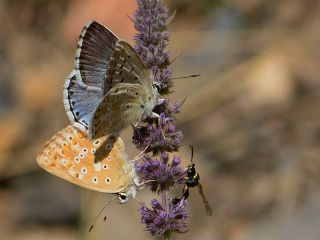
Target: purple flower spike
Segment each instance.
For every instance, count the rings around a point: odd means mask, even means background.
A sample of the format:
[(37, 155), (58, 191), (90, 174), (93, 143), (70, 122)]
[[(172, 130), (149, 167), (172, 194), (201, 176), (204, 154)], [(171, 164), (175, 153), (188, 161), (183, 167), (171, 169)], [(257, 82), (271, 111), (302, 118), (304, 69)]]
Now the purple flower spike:
[(172, 70), (169, 66), (170, 62), (170, 53), (164, 49), (168, 44), (169, 38), (169, 34), (166, 30), (166, 24), (168, 21), (168, 9), (163, 4), (161, 0), (138, 0), (138, 9), (135, 14), (135, 27), (138, 32), (135, 37), (136, 43), (135, 49), (141, 57), (147, 67), (152, 69), (155, 79), (160, 85), (160, 94), (169, 94), (169, 88), (172, 87), (173, 83), (171, 79)]
[(163, 207), (159, 204), (157, 208), (153, 207), (153, 202), (158, 200), (152, 199), (152, 205), (151, 209), (145, 206), (145, 205), (140, 208), (141, 217), (141, 221), (145, 226), (146, 228), (153, 236), (156, 235), (158, 236), (164, 234), (169, 231), (184, 232), (187, 230), (186, 220), (188, 216), (187, 209), (188, 202), (184, 198), (177, 202), (169, 201), (169, 208), (167, 212), (165, 211)]
[[(140, 178), (140, 182), (146, 182), (146, 185), (150, 186), (151, 191), (156, 192), (161, 195), (162, 204), (154, 198), (151, 202), (151, 209), (144, 205), (140, 209), (141, 221), (152, 235), (162, 236), (169, 235), (171, 231), (183, 232), (187, 230), (186, 220), (188, 216), (187, 209), (187, 202), (185, 198), (174, 198), (174, 201), (170, 200), (170, 188), (178, 184), (185, 184), (185, 171), (181, 166), (181, 158), (177, 156), (170, 157), (168, 152), (176, 152), (181, 144), (183, 136), (182, 132), (176, 128), (174, 115), (181, 111), (181, 107), (184, 101), (170, 105), (169, 101), (166, 99), (152, 110), (159, 115), (159, 119), (149, 118), (145, 119), (138, 127), (134, 127), (133, 142), (139, 150), (145, 150), (146, 154), (135, 164), (135, 169)], [(138, 8), (134, 17), (135, 27), (138, 33), (135, 36), (136, 45), (135, 49), (146, 66), (153, 72), (154, 82), (159, 88), (159, 94), (164, 95), (171, 93), (170, 89), (173, 85), (172, 72), (170, 65), (170, 52), (166, 50), (169, 42), (169, 34), (166, 26), (169, 22), (168, 11), (161, 0), (137, 0)]]

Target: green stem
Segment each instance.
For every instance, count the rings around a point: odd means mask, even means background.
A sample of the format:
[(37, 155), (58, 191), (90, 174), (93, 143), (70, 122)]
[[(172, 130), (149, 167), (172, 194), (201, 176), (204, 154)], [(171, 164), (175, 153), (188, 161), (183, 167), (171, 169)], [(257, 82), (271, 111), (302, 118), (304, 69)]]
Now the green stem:
[[(166, 213), (167, 213), (168, 216), (169, 212), (169, 194), (168, 190), (165, 190), (161, 192), (162, 204)], [(163, 235), (163, 239), (165, 240), (169, 240), (170, 238), (171, 233), (170, 231), (166, 231)]]
[[(161, 190), (162, 205), (164, 209), (167, 214), (168, 217), (169, 211), (169, 193), (168, 189), (166, 189), (162, 191)], [(169, 240), (170, 238), (171, 233), (170, 231), (166, 231), (163, 235), (163, 239), (165, 240)], [(162, 153), (162, 151), (159, 155), (162, 162), (163, 162)]]
[(166, 231), (163, 236), (163, 239), (165, 240), (169, 240), (171, 236), (171, 232), (170, 231)]

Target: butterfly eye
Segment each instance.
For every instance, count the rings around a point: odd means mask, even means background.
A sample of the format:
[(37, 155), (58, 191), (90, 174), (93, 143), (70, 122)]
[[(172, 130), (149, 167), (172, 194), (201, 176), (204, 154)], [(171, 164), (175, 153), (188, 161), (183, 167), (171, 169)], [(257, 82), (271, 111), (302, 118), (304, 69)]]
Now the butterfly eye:
[(128, 200), (128, 196), (124, 193), (119, 193), (118, 196), (119, 201), (121, 204), (127, 202)]
[(154, 83), (153, 85), (156, 90), (157, 88), (157, 92), (160, 92), (160, 85), (158, 83)]

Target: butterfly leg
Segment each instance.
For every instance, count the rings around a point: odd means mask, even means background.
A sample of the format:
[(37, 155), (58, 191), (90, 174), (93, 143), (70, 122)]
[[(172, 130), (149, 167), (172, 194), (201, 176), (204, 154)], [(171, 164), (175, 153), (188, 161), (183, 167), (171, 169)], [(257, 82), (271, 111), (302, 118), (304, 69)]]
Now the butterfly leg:
[(142, 182), (140, 182), (138, 177), (137, 177), (133, 179), (134, 182), (137, 187), (139, 187), (139, 189), (143, 189), (145, 184), (147, 183), (157, 181), (155, 180), (149, 180)]
[(165, 101), (165, 99), (159, 98), (157, 102), (157, 105), (160, 105), (164, 103)]
[(144, 153), (145, 153), (149, 146), (151, 142), (136, 156), (133, 160), (129, 160), (128, 162), (134, 162), (140, 159)]
[(141, 182), (139, 181), (139, 177), (135, 177), (134, 179), (133, 177), (133, 181), (136, 187), (138, 187), (139, 190), (143, 189), (144, 187), (145, 182)]
[[(143, 203), (139, 201), (137, 197), (137, 191), (136, 186), (132, 186), (130, 189), (131, 194), (134, 200), (135, 199), (141, 206), (142, 204)], [(135, 180), (134, 181), (135, 183)]]

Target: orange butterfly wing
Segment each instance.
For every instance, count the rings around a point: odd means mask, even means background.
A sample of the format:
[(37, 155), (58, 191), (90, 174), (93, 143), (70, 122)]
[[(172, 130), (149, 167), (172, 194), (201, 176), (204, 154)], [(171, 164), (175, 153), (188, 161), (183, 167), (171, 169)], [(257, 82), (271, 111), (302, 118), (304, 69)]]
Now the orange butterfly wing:
[(54, 135), (45, 145), (43, 151), (37, 156), (37, 161), (40, 166), (50, 173), (77, 185), (85, 188), (101, 192), (112, 193), (124, 192), (132, 181), (131, 171), (133, 167), (126, 161), (126, 157), (124, 144), (121, 138), (112, 136), (91, 140), (83, 133), (71, 125), (69, 125)]

